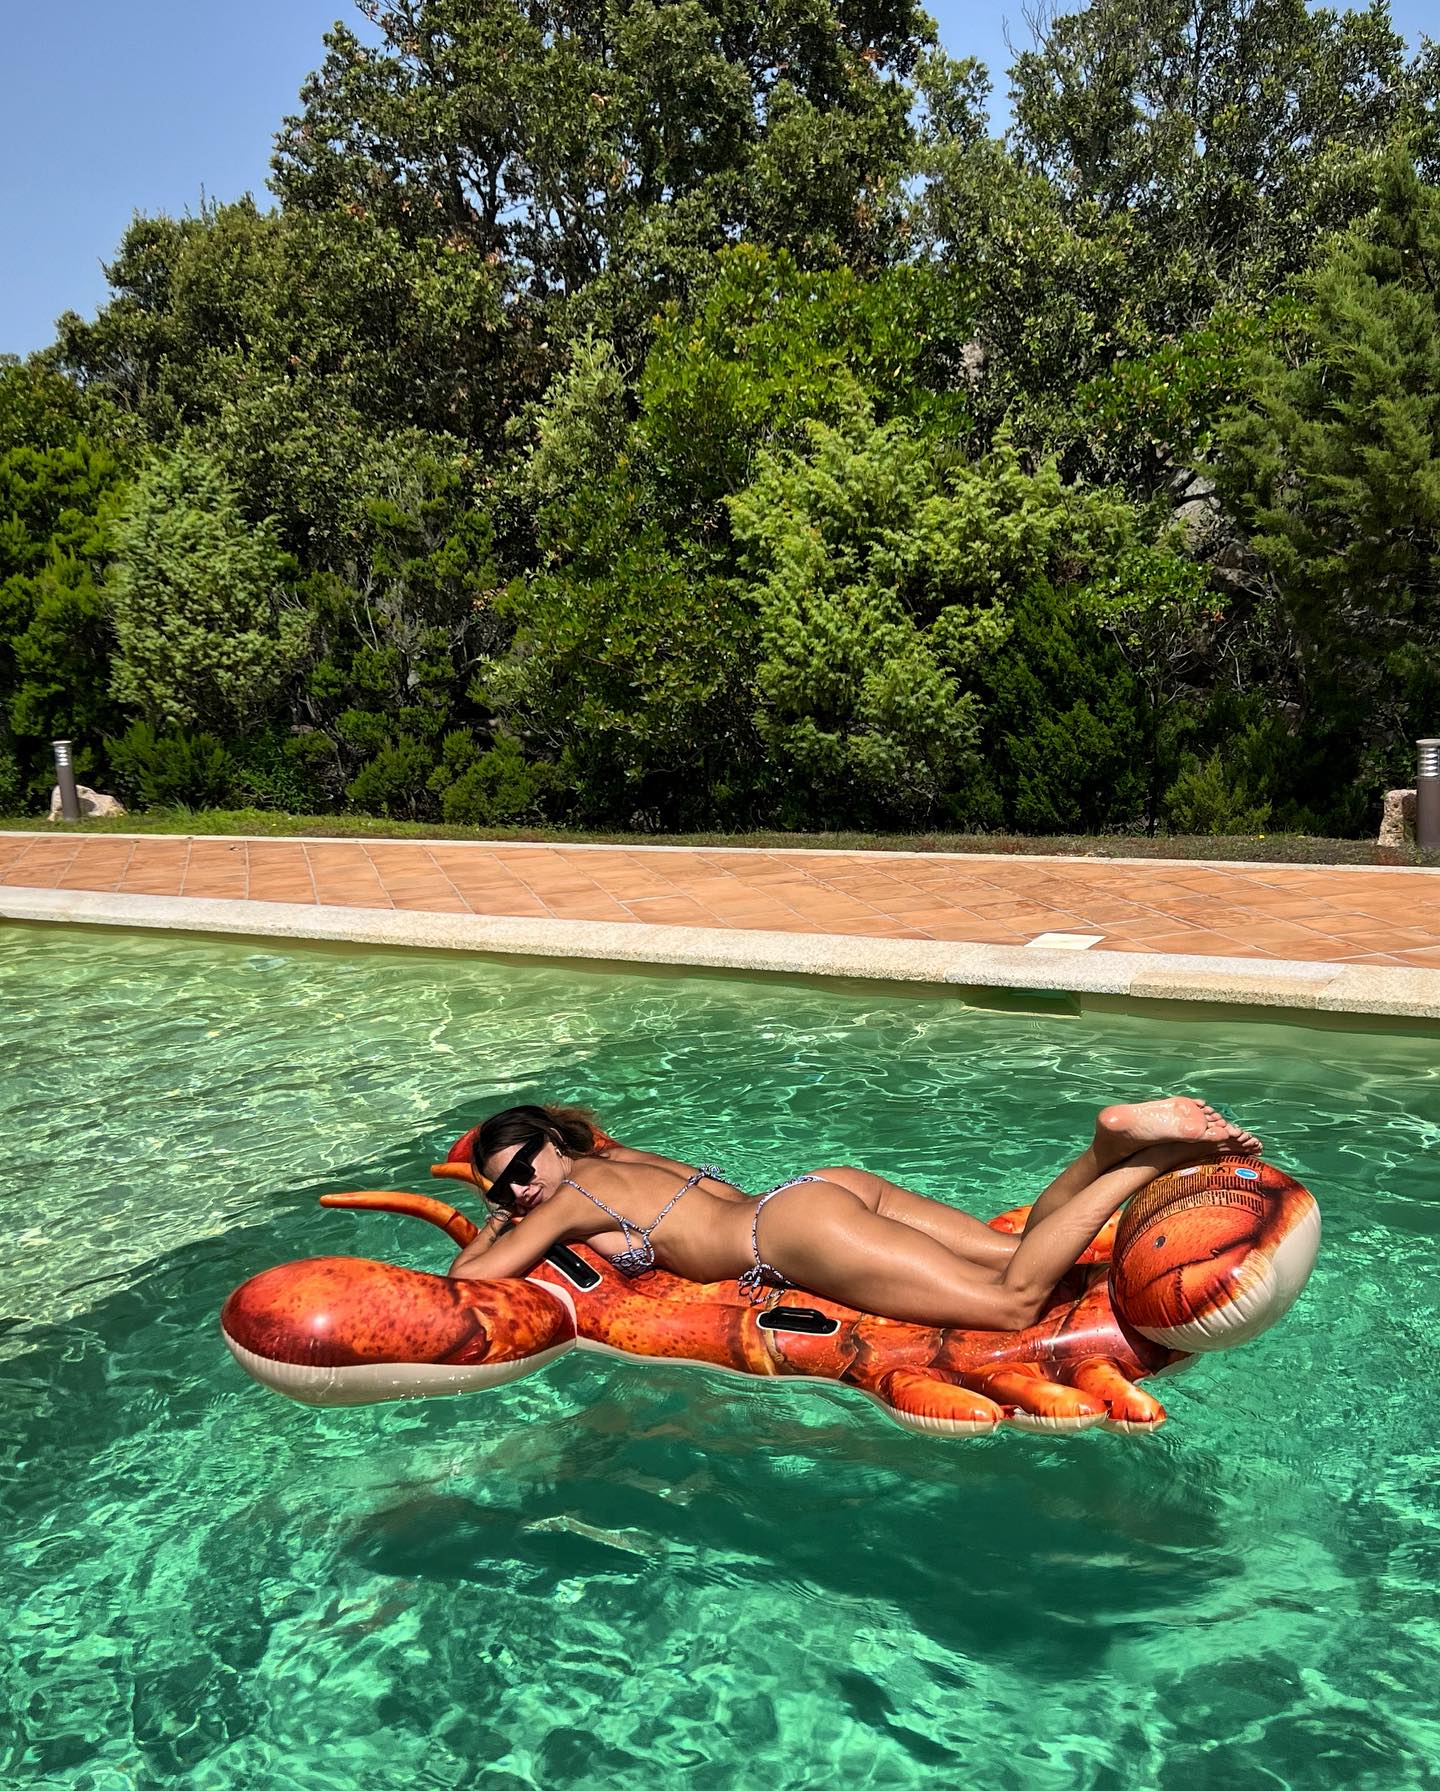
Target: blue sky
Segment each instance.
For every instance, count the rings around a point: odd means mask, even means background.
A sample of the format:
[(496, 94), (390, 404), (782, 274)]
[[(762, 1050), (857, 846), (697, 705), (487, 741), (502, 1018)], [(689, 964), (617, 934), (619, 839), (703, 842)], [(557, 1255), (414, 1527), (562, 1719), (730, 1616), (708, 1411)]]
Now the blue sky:
[[(54, 317), (68, 308), (90, 315), (107, 295), (100, 263), (112, 255), (134, 212), (194, 212), (203, 196), (230, 201), (250, 190), (263, 200), (272, 136), (282, 116), (293, 110), (301, 81), (322, 59), (322, 34), (337, 16), (364, 24), (348, 0), (246, 0), (244, 6), (201, 0), (67, 0), (63, 6), (10, 8), (5, 28), (6, 76), (0, 131), (0, 352), (26, 353), (50, 342)], [(1028, 41), (1019, 0), (994, 5), (964, 0), (930, 0), (946, 50), (986, 61), (1003, 96), (1006, 19), (1017, 42)], [(1434, 0), (1395, 0), (1391, 16), (1414, 42), (1424, 21), (1435, 32)]]

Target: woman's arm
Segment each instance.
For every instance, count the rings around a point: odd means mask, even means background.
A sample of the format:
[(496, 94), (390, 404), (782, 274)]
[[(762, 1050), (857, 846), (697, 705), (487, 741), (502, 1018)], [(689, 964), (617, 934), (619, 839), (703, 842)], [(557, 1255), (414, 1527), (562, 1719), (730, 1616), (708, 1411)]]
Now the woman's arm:
[(553, 1245), (575, 1234), (575, 1215), (568, 1200), (558, 1196), (529, 1211), (522, 1222), (487, 1236), (488, 1227), (456, 1257), (449, 1270), (450, 1277), (495, 1279), (522, 1277), (538, 1264)]

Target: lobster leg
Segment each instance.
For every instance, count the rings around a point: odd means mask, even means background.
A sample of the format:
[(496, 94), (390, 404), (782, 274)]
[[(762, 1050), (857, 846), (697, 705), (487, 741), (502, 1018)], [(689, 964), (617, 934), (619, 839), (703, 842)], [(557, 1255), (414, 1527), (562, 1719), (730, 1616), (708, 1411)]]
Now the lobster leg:
[(874, 1388), (894, 1417), (909, 1428), (937, 1433), (960, 1435), (986, 1434), (994, 1430), (1006, 1414), (995, 1401), (940, 1372), (897, 1367), (884, 1375)]
[(1108, 1414), (1104, 1403), (1081, 1390), (1049, 1378), (1037, 1363), (1025, 1363), (965, 1374), (966, 1383), (1005, 1405), (1007, 1420), (1021, 1429), (1078, 1431), (1103, 1422)]
[(1067, 1378), (1081, 1391), (1103, 1401), (1107, 1409), (1106, 1428), (1129, 1432), (1154, 1430), (1167, 1419), (1165, 1409), (1161, 1403), (1133, 1382), (1112, 1359), (1094, 1356), (1072, 1364), (1067, 1371)]

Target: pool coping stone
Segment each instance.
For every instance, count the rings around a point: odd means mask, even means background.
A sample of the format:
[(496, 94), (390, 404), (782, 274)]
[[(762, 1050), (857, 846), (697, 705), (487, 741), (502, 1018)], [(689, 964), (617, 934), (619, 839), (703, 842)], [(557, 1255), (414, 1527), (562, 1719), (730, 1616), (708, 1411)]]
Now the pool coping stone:
[(1160, 953), (1084, 952), (1040, 947), (608, 921), (579, 921), (36, 888), (0, 885), (0, 918), (23, 922), (99, 925), (322, 942), (467, 951), (478, 953), (931, 984), (955, 988), (1004, 989), (1044, 996), (1102, 996), (1431, 1020), (1440, 1019), (1440, 970)]

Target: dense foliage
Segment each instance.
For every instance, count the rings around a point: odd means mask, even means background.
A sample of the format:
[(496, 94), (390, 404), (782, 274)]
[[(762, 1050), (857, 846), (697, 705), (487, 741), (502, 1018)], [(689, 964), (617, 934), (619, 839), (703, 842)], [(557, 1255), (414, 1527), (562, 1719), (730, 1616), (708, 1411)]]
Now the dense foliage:
[(81, 774), (142, 805), (231, 803), (485, 824), (545, 820), (648, 829), (775, 826), (1368, 831), (1416, 736), (1440, 727), (1440, 49), (1406, 46), (1385, 10), (1314, 11), (1301, 0), (1099, 0), (1044, 20), (1009, 72), (1014, 124), (992, 135), (987, 70), (942, 54), (913, 0), (363, 0), (353, 29), (338, 24), (275, 145), (273, 210), (245, 200), (133, 223), (108, 270), (113, 296), (95, 318), (61, 317), (52, 349), (0, 367), (0, 807), (44, 801), (52, 737), (73, 736)]

